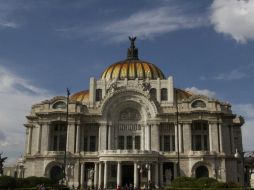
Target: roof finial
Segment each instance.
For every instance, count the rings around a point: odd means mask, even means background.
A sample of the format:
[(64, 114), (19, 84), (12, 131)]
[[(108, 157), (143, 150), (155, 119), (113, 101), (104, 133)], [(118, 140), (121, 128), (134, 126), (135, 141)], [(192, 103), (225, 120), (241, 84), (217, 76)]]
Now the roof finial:
[(129, 36), (129, 41), (130, 39), (131, 45), (129, 49), (128, 47), (127, 55), (127, 59), (136, 60), (138, 59), (138, 50), (135, 46), (135, 42), (136, 38), (137, 37)]

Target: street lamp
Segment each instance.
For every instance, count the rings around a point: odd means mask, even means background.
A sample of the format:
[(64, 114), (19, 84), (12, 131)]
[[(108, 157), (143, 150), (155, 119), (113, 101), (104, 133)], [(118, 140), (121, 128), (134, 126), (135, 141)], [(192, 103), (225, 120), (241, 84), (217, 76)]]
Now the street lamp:
[(242, 189), (245, 190), (246, 189), (245, 184), (245, 174), (244, 167), (245, 169), (244, 162), (244, 156), (245, 152), (241, 151), (242, 152), (238, 152), (237, 148), (236, 151), (234, 155), (235, 158), (237, 159), (241, 159), (242, 165)]
[(73, 184), (72, 187), (74, 190), (74, 168), (74, 164), (70, 163), (68, 163), (67, 168), (70, 169), (71, 173), (70, 171), (70, 175), (68, 172), (69, 176), (68, 174), (68, 183), (71, 175), (72, 173), (73, 177), (72, 175), (73, 180)]
[(138, 164), (137, 167), (138, 169), (140, 174), (139, 175), (139, 185), (138, 185), (140, 189), (141, 179), (141, 175), (145, 169), (147, 172), (147, 178), (146, 185), (148, 190), (149, 188), (149, 176), (150, 164), (148, 163), (144, 164), (146, 165)]

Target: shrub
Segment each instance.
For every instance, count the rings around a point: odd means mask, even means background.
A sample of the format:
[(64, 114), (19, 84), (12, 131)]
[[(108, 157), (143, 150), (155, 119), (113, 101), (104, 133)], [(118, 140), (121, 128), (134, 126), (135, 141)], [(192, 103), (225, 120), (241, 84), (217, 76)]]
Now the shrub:
[(202, 188), (209, 188), (215, 186), (213, 185), (218, 183), (218, 181), (216, 179), (207, 177), (204, 177), (196, 179), (196, 181), (197, 187)]
[(195, 178), (187, 177), (179, 177), (172, 181), (172, 184), (170, 185), (174, 188), (185, 188), (183, 187), (193, 188), (198, 187), (197, 182)]
[(0, 187), (5, 187), (6, 188), (7, 187), (12, 188), (16, 187), (16, 179), (14, 177), (6, 176), (0, 176)]
[(33, 177), (29, 177), (22, 179), (17, 179), (17, 187), (25, 187), (23, 188), (35, 187), (39, 184), (44, 184), (46, 186), (52, 186), (53, 184), (53, 182), (49, 179), (44, 177), (40, 177), (32, 176)]

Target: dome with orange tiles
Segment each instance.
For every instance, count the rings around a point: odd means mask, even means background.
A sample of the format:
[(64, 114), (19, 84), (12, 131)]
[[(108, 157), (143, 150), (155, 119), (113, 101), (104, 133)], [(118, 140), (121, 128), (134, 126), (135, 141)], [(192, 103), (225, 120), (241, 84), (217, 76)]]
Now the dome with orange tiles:
[(153, 64), (146, 61), (143, 61), (138, 58), (138, 50), (135, 46), (134, 42), (136, 38), (133, 38), (129, 37), (131, 44), (130, 48), (128, 48), (127, 57), (127, 59), (116, 63), (111, 65), (107, 68), (104, 71), (101, 76), (101, 79), (110, 80), (114, 79), (123, 80), (127, 78), (128, 79), (137, 79), (135, 78), (141, 79), (145, 79), (150, 78), (148, 79), (156, 80), (157, 78), (164, 79), (165, 79), (165, 77), (161, 70), (156, 66)]
[(88, 90), (84, 90), (79, 92), (78, 92), (74, 94), (70, 97), (70, 100), (77, 101), (85, 103), (88, 103), (89, 101), (89, 92)]

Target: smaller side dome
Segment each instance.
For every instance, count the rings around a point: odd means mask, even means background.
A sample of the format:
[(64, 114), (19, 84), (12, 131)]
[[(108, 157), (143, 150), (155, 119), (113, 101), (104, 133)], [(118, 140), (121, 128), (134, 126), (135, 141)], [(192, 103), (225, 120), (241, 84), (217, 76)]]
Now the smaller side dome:
[(88, 103), (89, 101), (89, 90), (84, 90), (79, 92), (78, 92), (74, 94), (70, 97), (70, 100), (74, 101), (78, 101), (84, 103)]

